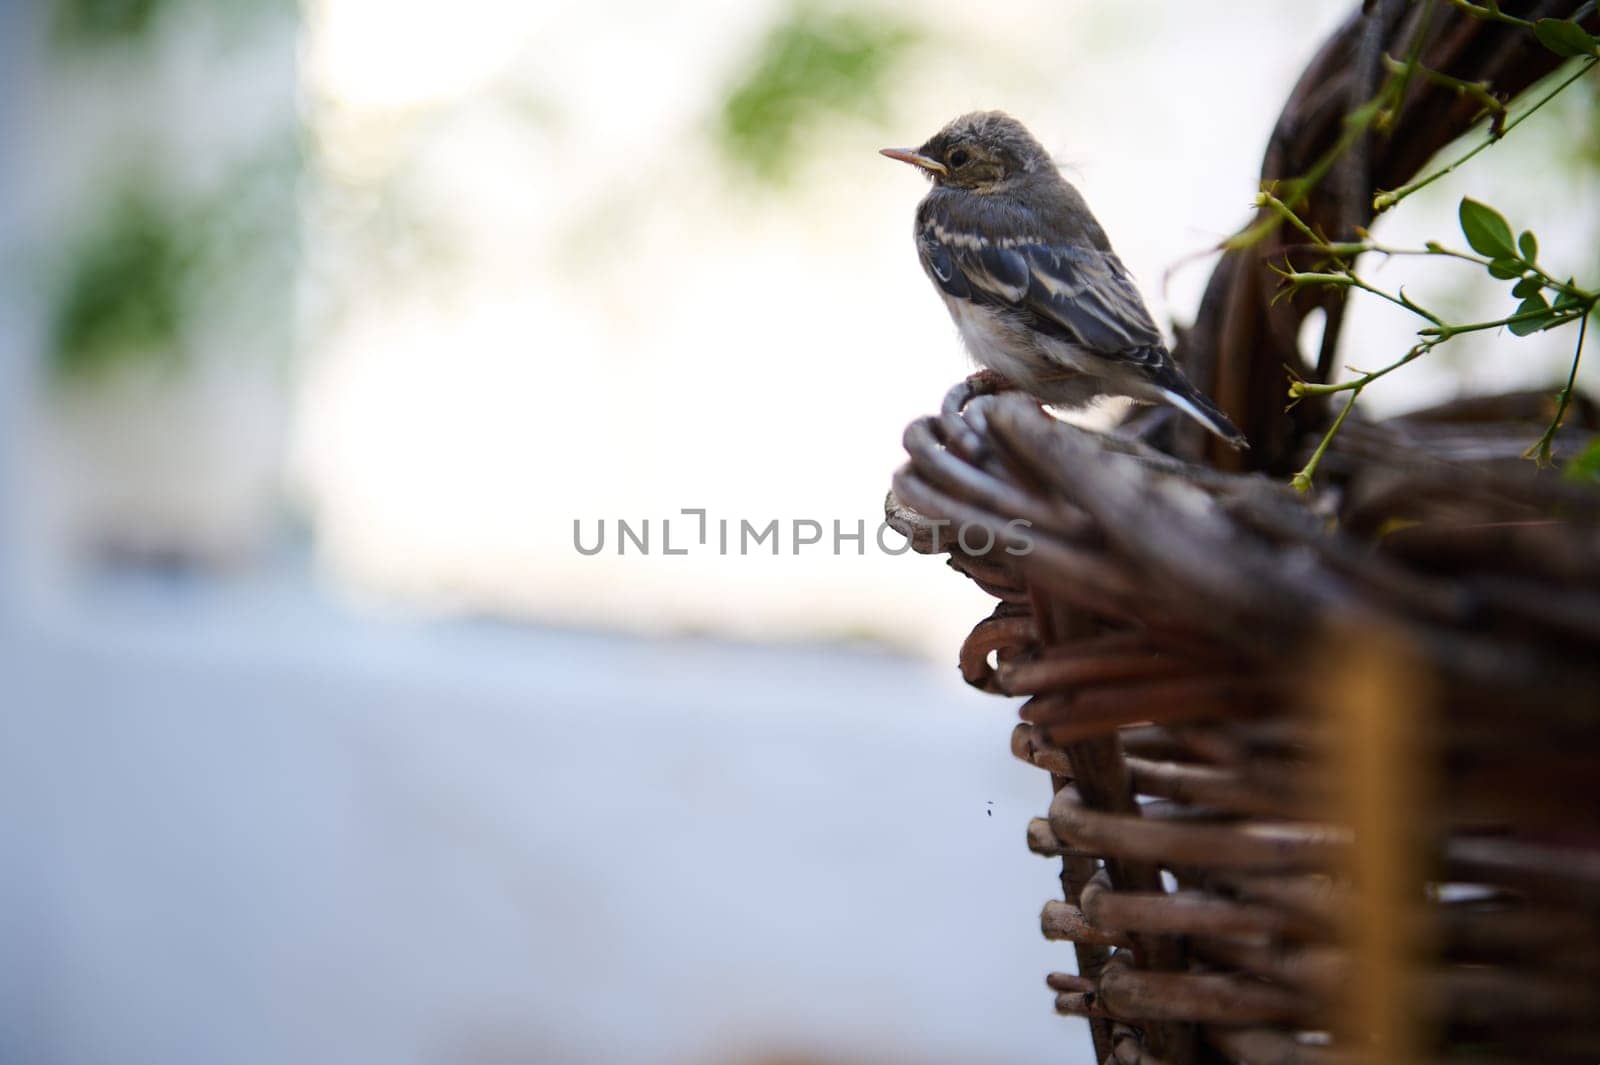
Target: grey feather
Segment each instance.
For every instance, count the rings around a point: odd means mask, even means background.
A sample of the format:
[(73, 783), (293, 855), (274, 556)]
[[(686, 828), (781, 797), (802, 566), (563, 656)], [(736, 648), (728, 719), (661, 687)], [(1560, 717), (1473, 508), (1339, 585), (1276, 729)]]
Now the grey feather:
[(1163, 341), (1127, 271), (1114, 254), (1089, 247), (1022, 243), (1003, 245), (979, 233), (954, 234), (931, 225), (924, 228), (918, 242), (925, 268), (946, 294), (1025, 314), (1031, 327), (1106, 358), (1124, 358), (1145, 366)]

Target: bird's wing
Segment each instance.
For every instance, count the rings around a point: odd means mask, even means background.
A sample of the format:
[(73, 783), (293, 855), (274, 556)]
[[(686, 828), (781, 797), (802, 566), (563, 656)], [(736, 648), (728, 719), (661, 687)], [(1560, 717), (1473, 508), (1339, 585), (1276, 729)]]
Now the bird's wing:
[(1128, 272), (1114, 253), (1089, 247), (1007, 239), (999, 241), (973, 233), (952, 233), (937, 225), (926, 225), (919, 234), (918, 247), (925, 267), (938, 286), (950, 296), (1005, 308), (1025, 315), (1034, 327), (1069, 343), (1109, 357), (1121, 357), (1140, 364), (1159, 362), (1163, 340)]

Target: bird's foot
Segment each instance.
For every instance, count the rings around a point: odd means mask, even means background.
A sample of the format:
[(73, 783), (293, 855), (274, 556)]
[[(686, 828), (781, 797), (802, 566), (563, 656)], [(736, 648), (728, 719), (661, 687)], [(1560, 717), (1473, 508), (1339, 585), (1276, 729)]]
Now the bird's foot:
[(982, 368), (971, 375), (949, 392), (944, 400), (943, 409), (945, 413), (958, 414), (968, 403), (980, 396), (1018, 390), (1018, 386), (1007, 377), (990, 368)]

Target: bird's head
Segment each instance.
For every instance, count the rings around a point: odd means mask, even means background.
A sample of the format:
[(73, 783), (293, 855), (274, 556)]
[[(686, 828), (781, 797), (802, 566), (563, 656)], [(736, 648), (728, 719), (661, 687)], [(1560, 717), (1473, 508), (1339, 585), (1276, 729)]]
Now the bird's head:
[(979, 192), (990, 192), (1028, 175), (1054, 171), (1049, 154), (1019, 121), (1000, 111), (972, 112), (956, 118), (917, 149), (882, 149), (882, 155), (917, 166), (937, 185), (961, 188)]

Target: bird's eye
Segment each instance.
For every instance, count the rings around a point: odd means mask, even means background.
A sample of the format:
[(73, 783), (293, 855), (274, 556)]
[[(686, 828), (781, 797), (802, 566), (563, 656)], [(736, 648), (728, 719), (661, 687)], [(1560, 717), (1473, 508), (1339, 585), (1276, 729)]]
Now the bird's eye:
[(958, 168), (967, 164), (970, 158), (969, 153), (963, 149), (957, 149), (950, 153), (948, 159), (949, 163), (952, 167)]

